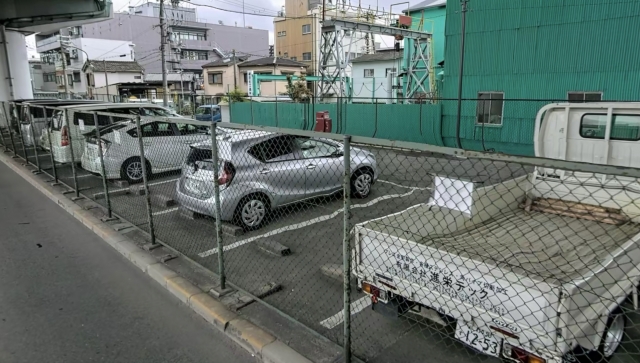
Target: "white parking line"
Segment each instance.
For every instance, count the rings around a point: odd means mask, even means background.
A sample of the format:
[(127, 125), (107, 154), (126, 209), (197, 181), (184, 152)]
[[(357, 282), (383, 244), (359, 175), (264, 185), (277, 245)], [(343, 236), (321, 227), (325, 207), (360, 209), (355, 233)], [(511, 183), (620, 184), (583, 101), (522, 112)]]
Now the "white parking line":
[(152, 213), (152, 215), (157, 216), (155, 215), (160, 215), (170, 213), (178, 210), (179, 208), (180, 207), (176, 207), (162, 211)]
[[(337, 326), (344, 322), (344, 311), (341, 311), (336, 314), (320, 322), (320, 325), (328, 329), (332, 329)], [(368, 307), (372, 304), (371, 298), (369, 296), (365, 296), (351, 303), (351, 315), (358, 313)]]
[[(279, 228), (264, 234), (239, 241), (226, 246), (222, 250), (227, 251), (252, 242), (261, 238), (272, 236), (277, 234), (302, 228), (328, 220), (332, 219), (342, 213), (344, 209), (339, 209), (331, 214), (317, 217), (307, 221)], [(363, 204), (355, 204), (350, 207), (353, 209), (368, 207), (386, 199), (399, 198), (405, 197), (411, 195), (417, 189), (412, 189), (408, 192), (403, 194), (393, 194), (379, 197)], [(217, 253), (217, 249), (211, 249), (198, 254), (198, 256), (203, 258)]]
[(430, 190), (433, 188), (427, 187), (418, 187), (406, 186), (392, 182), (384, 180), (380, 180), (379, 178), (378, 182), (384, 183), (392, 185), (399, 187), (410, 189), (423, 190)]
[(179, 178), (175, 178), (177, 179), (174, 179), (163, 181), (147, 184), (150, 186), (158, 185), (171, 182), (179, 180)]
[(85, 175), (78, 175), (77, 178), (82, 178), (94, 176), (99, 177), (101, 176), (91, 174), (87, 174)]
[[(109, 194), (110, 194), (127, 190), (129, 190), (129, 188), (121, 188), (123, 189), (119, 189), (109, 190)], [(98, 195), (102, 195), (105, 193), (103, 192), (97, 192), (99, 193), (94, 193), (94, 196)]]

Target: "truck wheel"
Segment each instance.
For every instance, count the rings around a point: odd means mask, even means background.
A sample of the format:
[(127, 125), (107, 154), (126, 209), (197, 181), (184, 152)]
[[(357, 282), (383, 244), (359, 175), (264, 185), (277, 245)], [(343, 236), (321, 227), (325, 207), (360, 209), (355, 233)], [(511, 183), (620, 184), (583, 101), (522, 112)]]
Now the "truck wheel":
[(610, 313), (606, 327), (599, 346), (597, 350), (587, 351), (581, 347), (577, 347), (573, 352), (566, 354), (563, 358), (563, 362), (570, 363), (607, 363), (613, 356), (616, 351), (620, 346), (623, 340), (625, 333), (626, 320), (622, 310), (619, 306)]

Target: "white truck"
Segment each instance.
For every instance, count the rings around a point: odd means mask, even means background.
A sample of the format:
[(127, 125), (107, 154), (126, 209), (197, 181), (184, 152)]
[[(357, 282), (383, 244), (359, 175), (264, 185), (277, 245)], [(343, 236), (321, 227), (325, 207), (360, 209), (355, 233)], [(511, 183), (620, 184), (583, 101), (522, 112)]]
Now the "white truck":
[[(357, 278), (359, 288), (371, 297), (374, 310), (399, 316), (408, 312), (429, 309), (455, 325), (455, 338), (482, 353), (521, 363), (608, 362), (626, 337), (640, 345), (640, 329), (629, 322), (629, 311), (638, 316), (638, 286), (640, 278), (640, 184), (636, 178), (574, 172), (536, 167), (532, 173), (493, 185), (478, 187), (474, 182), (435, 176), (431, 200), (398, 213), (357, 224), (354, 228), (353, 272)], [(640, 104), (599, 103), (595, 104), (551, 104), (538, 111), (534, 144), (536, 156), (565, 160), (632, 167), (640, 165)], [(632, 354), (631, 361), (639, 361), (637, 352)]]

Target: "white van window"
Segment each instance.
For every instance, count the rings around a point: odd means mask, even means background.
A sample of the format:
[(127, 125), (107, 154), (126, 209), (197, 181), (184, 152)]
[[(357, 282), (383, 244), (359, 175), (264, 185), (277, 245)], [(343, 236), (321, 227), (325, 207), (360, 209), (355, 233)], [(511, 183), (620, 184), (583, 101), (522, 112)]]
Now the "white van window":
[(640, 115), (613, 115), (613, 120), (611, 132), (610, 139), (614, 140), (629, 141), (640, 141)]
[(597, 139), (604, 139), (605, 135), (607, 119), (607, 114), (586, 114), (582, 116), (580, 127), (580, 136), (584, 138)]
[[(640, 141), (640, 115), (634, 115), (612, 114), (612, 124), (610, 138), (611, 140), (626, 141)], [(580, 126), (580, 136), (585, 138), (598, 139), (605, 139), (606, 129), (607, 114), (585, 114), (582, 118)]]

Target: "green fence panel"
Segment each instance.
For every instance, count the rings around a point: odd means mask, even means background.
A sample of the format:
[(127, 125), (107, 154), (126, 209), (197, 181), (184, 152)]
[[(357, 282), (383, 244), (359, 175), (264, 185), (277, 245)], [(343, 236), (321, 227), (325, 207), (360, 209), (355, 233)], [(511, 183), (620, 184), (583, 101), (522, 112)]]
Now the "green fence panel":
[(375, 133), (377, 114), (377, 104), (344, 104), (345, 111), (342, 131), (345, 134), (357, 136), (373, 137)]
[(238, 103), (240, 102), (234, 102), (229, 104), (230, 121), (235, 123), (248, 124), (253, 124), (253, 119), (251, 111), (251, 103), (247, 102)]
[(414, 142), (423, 142), (423, 135), (420, 110), (420, 105), (410, 104), (398, 105), (400, 104), (384, 104), (378, 106), (377, 128), (374, 137), (383, 139), (398, 140)]

